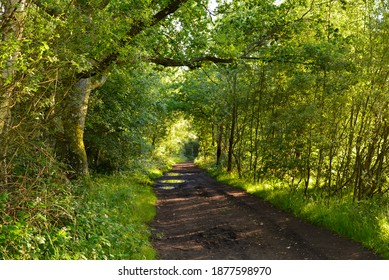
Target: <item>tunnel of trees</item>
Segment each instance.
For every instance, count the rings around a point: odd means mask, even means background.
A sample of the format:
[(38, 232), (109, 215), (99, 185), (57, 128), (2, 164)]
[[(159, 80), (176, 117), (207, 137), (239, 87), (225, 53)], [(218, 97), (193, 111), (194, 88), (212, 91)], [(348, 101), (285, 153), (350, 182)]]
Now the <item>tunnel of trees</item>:
[[(222, 170), (253, 182), (274, 178), (282, 180), (291, 189), (302, 189), (306, 197), (313, 191), (327, 197), (351, 197), (355, 202), (387, 195), (389, 166), (389, 2), (382, 0), (232, 0), (65, 0), (0, 0), (0, 210), (10, 216), (16, 216), (27, 195), (54, 188), (58, 197), (65, 195), (64, 186), (95, 173), (111, 173), (129, 168), (130, 163), (140, 159), (182, 153), (192, 160), (196, 157), (216, 165)], [(183, 132), (178, 143), (168, 137), (173, 129)]]

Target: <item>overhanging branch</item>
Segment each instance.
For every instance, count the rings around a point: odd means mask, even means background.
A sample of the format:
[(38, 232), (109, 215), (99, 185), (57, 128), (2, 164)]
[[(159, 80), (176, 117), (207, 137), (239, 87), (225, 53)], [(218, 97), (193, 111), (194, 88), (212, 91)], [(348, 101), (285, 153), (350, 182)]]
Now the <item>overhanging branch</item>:
[(231, 58), (220, 58), (212, 56), (203, 56), (205, 57), (200, 57), (189, 60), (183, 61), (185, 60), (176, 60), (168, 58), (160, 57), (151, 57), (145, 58), (146, 61), (153, 62), (153, 63), (167, 67), (180, 67), (180, 66), (184, 67), (184, 66), (188, 67), (192, 69), (200, 67), (203, 62), (224, 63), (231, 63), (235, 60)]
[(154, 57), (142, 58), (146, 61), (150, 62), (166, 67), (188, 67), (191, 69), (195, 69), (201, 67), (203, 62), (212, 62), (216, 64), (228, 64), (238, 60), (257, 61), (261, 61), (265, 63), (281, 63), (296, 64), (314, 66), (315, 63), (307, 61), (302, 60), (298, 57), (288, 56), (290, 57), (273, 57), (271, 58), (267, 57), (263, 57), (242, 55), (242, 56), (234, 58), (222, 58), (210, 56), (205, 56), (196, 58), (189, 60), (176, 60), (168, 58), (162, 57)]
[[(132, 38), (136, 36), (149, 27), (155, 26), (164, 19), (179, 9), (182, 5), (190, 0), (173, 0), (164, 8), (155, 14), (151, 19), (149, 23), (145, 22), (137, 22), (131, 27), (127, 33), (129, 38), (120, 41), (120, 43), (123, 47), (131, 43)], [(118, 60), (120, 54), (117, 50), (99, 61), (95, 65), (92, 69), (80, 73), (76, 76), (79, 78), (91, 77), (103, 72), (113, 63)]]
[(152, 57), (144, 58), (144, 60), (160, 65), (167, 67), (176, 67), (185, 66), (193, 69), (201, 67), (202, 63), (207, 62), (212, 62), (216, 64), (228, 64), (238, 60), (260, 60), (264, 61), (264, 59), (260, 57), (255, 57), (243, 55), (235, 58), (222, 58), (214, 56), (207, 56), (199, 57), (188, 60), (176, 60), (168, 58), (162, 57)]

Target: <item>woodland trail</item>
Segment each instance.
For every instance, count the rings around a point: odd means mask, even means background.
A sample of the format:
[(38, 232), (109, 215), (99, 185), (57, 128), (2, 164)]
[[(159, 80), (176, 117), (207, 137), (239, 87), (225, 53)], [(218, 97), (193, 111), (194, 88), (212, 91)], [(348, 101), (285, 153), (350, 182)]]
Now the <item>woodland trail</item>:
[(159, 259), (258, 259), (281, 260), (328, 259), (380, 259), (380, 257), (355, 242), (339, 236), (327, 230), (300, 220), (290, 214), (281, 211), (266, 202), (235, 188), (221, 184), (216, 181), (192, 163), (181, 163), (174, 166), (173, 170), (167, 173), (155, 182), (155, 191), (158, 197), (157, 214), (151, 225), (153, 232), (153, 241)]

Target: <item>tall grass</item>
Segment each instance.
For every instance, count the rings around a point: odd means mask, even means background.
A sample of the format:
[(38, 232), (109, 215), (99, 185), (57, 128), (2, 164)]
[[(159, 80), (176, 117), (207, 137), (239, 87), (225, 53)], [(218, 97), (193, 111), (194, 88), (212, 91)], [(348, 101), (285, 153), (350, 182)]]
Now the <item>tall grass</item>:
[(315, 224), (325, 227), (341, 235), (362, 243), (366, 247), (371, 249), (376, 252), (384, 258), (389, 260), (389, 198), (385, 197), (378, 199), (365, 200), (356, 202), (350, 197), (336, 198), (325, 198), (318, 193), (312, 190), (309, 196), (305, 198), (303, 190), (296, 189), (292, 189), (280, 180), (270, 180), (257, 184), (253, 184), (241, 179), (236, 178), (234, 175), (226, 174), (215, 168), (209, 165), (205, 166), (211, 175), (221, 182), (244, 189), (248, 192), (264, 199), (268, 201), (279, 208), (292, 213), (296, 216)]
[(80, 241), (76, 244), (80, 247), (75, 249), (74, 257), (78, 252), (82, 252), (81, 257), (88, 259), (155, 259), (155, 252), (150, 242), (150, 232), (147, 225), (155, 215), (155, 209), (156, 197), (152, 189), (153, 179), (162, 175), (163, 171), (168, 169), (170, 165), (156, 159), (150, 160), (137, 160), (132, 163), (130, 171), (108, 176), (98, 176), (83, 182), (83, 192), (80, 196), (79, 205), (77, 209), (78, 225), (73, 229)]
[(150, 233), (146, 224), (154, 218), (155, 212), (154, 207), (156, 199), (150, 185), (140, 182), (139, 178), (126, 174), (122, 175), (97, 177), (91, 180), (78, 209), (78, 227), (74, 229), (77, 236), (81, 241), (76, 249), (83, 252), (83, 256), (88, 259), (155, 259), (155, 252), (149, 242)]
[(160, 176), (164, 170), (170, 168), (161, 160), (152, 159), (136, 161), (128, 172), (109, 176), (96, 176), (75, 182), (63, 181), (58, 180), (58, 176), (45, 178), (21, 184), (18, 192), (0, 191), (0, 259), (96, 259), (100, 260), (109, 259), (155, 259), (155, 253), (150, 243), (150, 234), (147, 224), (155, 215), (154, 207), (156, 198), (151, 186), (154, 178)]

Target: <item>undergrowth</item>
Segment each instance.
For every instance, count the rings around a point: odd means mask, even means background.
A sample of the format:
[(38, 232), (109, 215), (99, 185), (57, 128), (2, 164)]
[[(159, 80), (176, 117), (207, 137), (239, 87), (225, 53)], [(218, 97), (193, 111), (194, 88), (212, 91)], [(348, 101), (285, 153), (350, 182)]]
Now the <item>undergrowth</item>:
[[(33, 180), (18, 182), (13, 183), (18, 189), (0, 189), (0, 259), (60, 259), (64, 260), (71, 259), (155, 259), (155, 253), (149, 241), (150, 233), (146, 224), (153, 219), (154, 213), (155, 196), (151, 187), (152, 179), (161, 175), (163, 170), (168, 168), (163, 161), (143, 160), (133, 164), (131, 169), (125, 173), (108, 176), (97, 176), (75, 182), (70, 182), (59, 176), (59, 172), (48, 172)], [(28, 177), (21, 175), (20, 180)]]
[(353, 201), (351, 197), (333, 198), (328, 199), (316, 192), (312, 192), (305, 198), (304, 191), (299, 189), (292, 189), (285, 183), (278, 180), (266, 180), (261, 183), (253, 184), (229, 174), (223, 172), (214, 166), (208, 165), (202, 165), (207, 169), (209, 173), (219, 181), (226, 184), (244, 189), (249, 193), (253, 194), (268, 201), (279, 208), (292, 213), (296, 216), (315, 224), (329, 229), (341, 235), (362, 243), (366, 247), (371, 249), (386, 259), (389, 259), (389, 197), (377, 199), (357, 201)]

